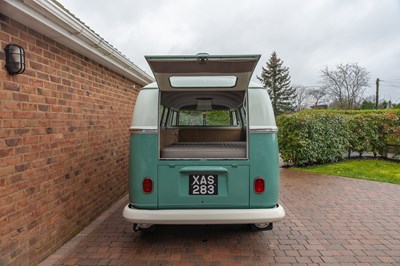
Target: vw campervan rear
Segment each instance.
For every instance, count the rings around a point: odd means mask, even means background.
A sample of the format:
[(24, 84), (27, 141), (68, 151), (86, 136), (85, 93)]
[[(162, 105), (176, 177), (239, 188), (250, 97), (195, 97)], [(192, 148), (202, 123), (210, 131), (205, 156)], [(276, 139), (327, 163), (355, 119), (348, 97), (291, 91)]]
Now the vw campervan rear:
[(129, 203), (123, 211), (124, 218), (133, 223), (135, 231), (153, 224), (250, 224), (264, 230), (272, 229), (272, 223), (283, 219), (285, 212), (278, 202), (279, 183), (278, 160), (277, 129), (269, 97), (265, 88), (249, 80), (260, 57), (256, 55), (224, 56), (211, 56), (205, 53), (193, 56), (145, 56), (157, 81), (145, 87), (140, 91), (135, 106), (130, 134), (129, 183)]

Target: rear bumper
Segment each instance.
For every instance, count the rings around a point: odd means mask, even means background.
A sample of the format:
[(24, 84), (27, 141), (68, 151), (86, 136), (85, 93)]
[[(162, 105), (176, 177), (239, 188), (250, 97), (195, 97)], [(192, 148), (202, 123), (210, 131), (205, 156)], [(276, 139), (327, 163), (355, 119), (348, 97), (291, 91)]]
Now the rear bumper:
[(129, 204), (123, 209), (123, 217), (128, 221), (134, 223), (159, 224), (242, 224), (269, 223), (278, 221), (284, 218), (285, 212), (282, 206), (278, 205), (277, 207), (264, 209), (189, 209), (149, 210), (137, 209), (129, 206)]

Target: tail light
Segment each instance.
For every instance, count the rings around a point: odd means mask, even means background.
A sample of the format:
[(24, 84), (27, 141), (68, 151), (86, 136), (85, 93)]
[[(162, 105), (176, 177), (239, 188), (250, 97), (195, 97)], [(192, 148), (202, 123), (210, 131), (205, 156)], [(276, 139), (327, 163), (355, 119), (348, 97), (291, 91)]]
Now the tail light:
[(143, 192), (148, 193), (152, 192), (153, 188), (153, 180), (151, 178), (147, 177), (143, 179), (143, 180), (142, 186)]
[(261, 177), (257, 177), (254, 181), (254, 191), (259, 194), (264, 192), (265, 190), (265, 182), (263, 178)]

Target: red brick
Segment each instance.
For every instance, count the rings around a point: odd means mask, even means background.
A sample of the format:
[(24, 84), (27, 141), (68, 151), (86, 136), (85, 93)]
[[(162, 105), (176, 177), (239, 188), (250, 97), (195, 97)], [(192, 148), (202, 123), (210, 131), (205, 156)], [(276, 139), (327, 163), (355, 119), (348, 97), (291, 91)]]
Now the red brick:
[[(7, 240), (17, 238), (21, 241), (7, 246), (5, 255), (10, 265), (24, 265), (37, 264), (48, 255), (49, 250), (55, 249), (86, 225), (126, 192), (129, 137), (128, 131), (135, 100), (139, 90), (139, 85), (132, 90), (123, 90), (132, 87), (132, 82), (85, 57), (27, 27), (0, 14), (1, 25), (0, 40), (11, 40), (24, 44), (27, 57), (27, 68), (23, 74), (12, 77), (0, 70), (0, 96), (2, 109), (0, 113), (0, 191), (0, 203), (14, 202), (19, 209), (0, 220), (0, 247)], [(111, 161), (105, 156), (116, 147), (120, 150)], [(104, 250), (97, 253), (99, 257), (107, 256), (108, 251)], [(103, 156), (102, 164), (98, 165), (94, 159)], [(120, 245), (126, 245), (127, 241), (122, 241)], [(117, 141), (108, 142), (109, 138)]]
[(27, 86), (22, 86), (28, 84), (29, 82), (29, 77), (25, 75), (16, 75), (18, 76), (14, 76), (13, 79), (14, 82), (21, 84), (21, 92), (25, 92), (24, 89)]
[(44, 50), (43, 55), (44, 57), (50, 61), (51, 60), (55, 60), (56, 58), (57, 51), (56, 51), (52, 48), (54, 47), (50, 48), (50, 51), (46, 50)]
[(49, 110), (49, 105), (47, 105), (39, 104), (38, 106), (38, 110), (41, 111), (45, 112)]
[(30, 131), (30, 129), (26, 128), (21, 128), (19, 129), (15, 129), (14, 131), (17, 136), (20, 136), (28, 134)]
[(1, 166), (0, 169), (0, 177), (1, 177), (13, 174), (15, 173), (15, 167), (14, 165), (10, 165), (8, 166)]
[(33, 103), (21, 103), (20, 105), (22, 110), (25, 111), (36, 111), (37, 109), (37, 104)]
[(35, 95), (30, 95), (30, 101), (36, 103), (45, 103), (45, 98), (43, 96)]
[(19, 85), (21, 84), (8, 82), (3, 82), (3, 87), (5, 90), (16, 91), (20, 91), (21, 86)]
[(5, 32), (1, 31), (0, 32), (0, 40), (6, 42), (4, 43), (9, 43), (10, 41), (10, 35)]
[(22, 139), (20, 138), (11, 138), (9, 139), (5, 139), (5, 141), (6, 145), (11, 147), (12, 146), (16, 146), (21, 144), (22, 143)]
[(3, 104), (4, 109), (11, 110), (18, 110), (20, 108), (20, 104), (19, 102), (9, 101), (4, 101)]
[(13, 118), (13, 112), (11, 111), (6, 110), (2, 110), (0, 113), (0, 118), (3, 119), (9, 119)]
[(29, 86), (22, 86), (21, 88), (21, 92), (32, 95), (32, 94), (36, 94), (37, 90), (35, 87)]
[(21, 163), (23, 164), (16, 165), (15, 168), (16, 172), (22, 172), (27, 170), (28, 168), (29, 170), (30, 164), (31, 163)]
[(36, 41), (36, 45), (41, 48), (45, 50), (47, 50), (49, 46), (46, 42), (38, 39)]
[(1, 149), (0, 152), (0, 158), (3, 157), (9, 156), (14, 154), (14, 149), (12, 148), (7, 148), (5, 149)]
[(43, 49), (37, 46), (32, 44), (28, 44), (28, 48), (27, 50), (32, 52), (33, 53), (38, 54), (36, 55), (41, 55), (43, 50)]
[(10, 36), (18, 36), (18, 32), (20, 32), (16, 28), (4, 23), (1, 23), (1, 28), (3, 32), (10, 34)]
[(31, 150), (31, 146), (20, 146), (15, 148), (15, 153), (16, 155), (30, 152)]
[(35, 78), (31, 78), (29, 79), (29, 83), (31, 86), (38, 87), (43, 87), (43, 83), (44, 85), (43, 81)]
[(23, 47), (27, 47), (27, 43), (26, 42), (22, 40), (18, 37), (11, 36), (11, 43), (13, 43)]
[(29, 43), (35, 43), (35, 37), (23, 31), (20, 31), (19, 37), (23, 40)]
[(44, 73), (38, 72), (37, 75), (38, 80), (39, 79), (48, 81), (49, 79), (49, 75)]
[(8, 91), (2, 90), (0, 90), (0, 99), (5, 100), (11, 100), (12, 98), (12, 93)]
[(22, 179), (22, 175), (20, 174), (15, 175), (11, 176), (10, 181), (11, 183), (15, 183), (21, 181)]
[(13, 118), (16, 119), (28, 119), (32, 118), (32, 114), (31, 112), (23, 111), (24, 112), (20, 111), (14, 111), (13, 114)]
[(39, 71), (43, 71), (43, 65), (36, 62), (31, 61), (30, 64), (31, 69), (33, 69)]
[(20, 93), (13, 93), (13, 100), (18, 101), (29, 101), (29, 95)]

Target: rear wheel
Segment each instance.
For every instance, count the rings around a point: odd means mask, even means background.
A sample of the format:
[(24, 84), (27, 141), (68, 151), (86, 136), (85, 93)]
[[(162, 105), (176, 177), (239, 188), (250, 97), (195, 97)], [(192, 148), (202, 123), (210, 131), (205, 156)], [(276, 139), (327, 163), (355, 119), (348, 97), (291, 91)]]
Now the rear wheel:
[(146, 232), (153, 231), (154, 229), (154, 225), (152, 224), (140, 224), (134, 223), (133, 226), (133, 230), (136, 232), (143, 231), (141, 232)]
[(273, 228), (273, 223), (259, 223), (255, 224), (251, 224), (249, 225), (251, 230), (254, 232), (262, 231), (266, 231), (274, 229)]

